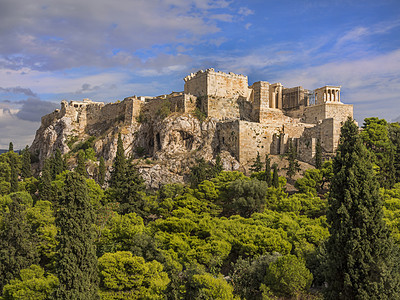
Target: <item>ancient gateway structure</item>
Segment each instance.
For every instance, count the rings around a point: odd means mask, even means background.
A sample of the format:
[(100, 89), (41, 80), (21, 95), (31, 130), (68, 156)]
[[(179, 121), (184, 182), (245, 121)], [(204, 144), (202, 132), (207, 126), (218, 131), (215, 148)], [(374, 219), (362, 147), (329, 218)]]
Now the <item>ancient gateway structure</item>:
[[(169, 112), (192, 114), (199, 112), (215, 122), (214, 151), (227, 151), (242, 164), (252, 161), (257, 153), (285, 154), (290, 139), (297, 148), (299, 159), (313, 164), (317, 140), (320, 141), (324, 154), (328, 156), (333, 154), (338, 144), (341, 124), (349, 117), (353, 117), (353, 106), (341, 103), (340, 86), (325, 86), (312, 91), (299, 87), (285, 88), (281, 83), (256, 82), (249, 86), (247, 76), (220, 72), (213, 69), (193, 73), (184, 78), (184, 91), (153, 97), (129, 97), (120, 102), (107, 104), (88, 100), (67, 102), (63, 100), (61, 109), (42, 118), (42, 127), (63, 116), (68, 116), (76, 123), (75, 127), (76, 131), (95, 132), (97, 127), (108, 122), (113, 123), (117, 118), (125, 126), (139, 129), (141, 113), (167, 105)], [(162, 151), (163, 143), (159, 133), (152, 129), (149, 143), (150, 155), (154, 156), (157, 151)]]

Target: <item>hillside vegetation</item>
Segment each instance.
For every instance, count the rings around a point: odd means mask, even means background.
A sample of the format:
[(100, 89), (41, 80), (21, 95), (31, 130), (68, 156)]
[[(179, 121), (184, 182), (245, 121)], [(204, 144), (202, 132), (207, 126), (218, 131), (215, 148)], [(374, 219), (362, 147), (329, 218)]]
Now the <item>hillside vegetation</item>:
[[(125, 157), (120, 137), (109, 183), (104, 182), (104, 160), (88, 149), (79, 151), (76, 168), (71, 171), (66, 164), (68, 157), (63, 157), (59, 151), (46, 161), (39, 178), (31, 177), (32, 158), (27, 147), (19, 154), (13, 152), (12, 143), (8, 152), (0, 155), (0, 299), (314, 299), (396, 299), (400, 297), (399, 279), (400, 211), (400, 125), (376, 118), (365, 119), (362, 132), (349, 120), (344, 125), (338, 151), (333, 161), (317, 162), (318, 168), (306, 170), (295, 182), (296, 192), (289, 195), (285, 184), (299, 171), (295, 150), (289, 151), (287, 177), (278, 176), (278, 167), (267, 157), (256, 157), (249, 177), (237, 171), (223, 171), (218, 155), (213, 165), (200, 159), (191, 167), (190, 184), (170, 184), (149, 192), (130, 157)], [(96, 178), (89, 180), (86, 168), (88, 160), (100, 160)]]

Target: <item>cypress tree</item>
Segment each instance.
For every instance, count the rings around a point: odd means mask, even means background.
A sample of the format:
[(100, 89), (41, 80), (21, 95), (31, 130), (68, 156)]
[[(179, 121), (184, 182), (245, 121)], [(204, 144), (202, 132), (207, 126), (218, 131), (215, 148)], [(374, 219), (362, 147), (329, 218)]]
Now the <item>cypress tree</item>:
[(64, 163), (60, 149), (56, 149), (54, 156), (52, 160), (52, 176), (53, 180), (55, 179), (57, 175), (61, 173), (65, 170)]
[(119, 186), (121, 182), (123, 182), (125, 176), (126, 168), (126, 161), (121, 134), (118, 135), (117, 149), (116, 156), (113, 163), (113, 167), (111, 172), (110, 183), (110, 187), (115, 188)]
[(32, 177), (31, 164), (31, 157), (28, 146), (26, 146), (24, 150), (22, 152), (22, 165), (21, 174), (24, 179)]
[(18, 159), (18, 155), (13, 152), (11, 153), (10, 154), (10, 165), (11, 173), (10, 182), (11, 186), (10, 191), (13, 192), (17, 192), (18, 190), (18, 171), (19, 171), (17, 159)]
[(271, 168), (271, 164), (270, 166), (271, 161), (268, 154), (266, 154), (265, 161), (265, 180), (269, 187), (272, 183)]
[(87, 178), (88, 176), (85, 165), (85, 154), (83, 150), (81, 150), (78, 152), (77, 159), (77, 166), (75, 170), (75, 172)]
[(0, 229), (0, 296), (2, 292), (4, 285), (12, 279), (18, 277), (20, 270), (28, 267), (32, 264), (38, 262), (38, 257), (35, 242), (31, 233), (33, 229), (29, 225), (26, 219), (26, 212), (23, 204), (19, 203), (19, 199), (12, 197), (12, 201), (8, 207), (9, 209), (3, 214)]
[(317, 142), (315, 151), (315, 166), (317, 169), (321, 169), (322, 167), (322, 147), (320, 141), (320, 139), (317, 139)]
[(60, 284), (59, 288), (55, 292), (55, 299), (96, 299), (98, 284), (97, 262), (92, 225), (95, 218), (93, 209), (88, 196), (88, 192), (84, 177), (77, 173), (71, 172), (66, 175), (65, 182), (59, 204), (59, 208), (56, 214), (56, 226), (61, 229), (56, 237), (58, 241), (56, 263), (56, 271)]
[(127, 165), (125, 175), (123, 179), (118, 188), (114, 188), (115, 192), (116, 199), (120, 200), (120, 212), (123, 214), (135, 212), (139, 215), (144, 216), (143, 213), (144, 204), (143, 199), (143, 192), (145, 189), (144, 181), (134, 166), (131, 161), (127, 161)]
[(253, 172), (260, 172), (262, 169), (262, 165), (261, 158), (259, 152), (257, 152), (257, 155), (253, 164), (252, 166), (251, 164), (250, 170)]
[(289, 164), (287, 169), (287, 173), (286, 173), (289, 178), (292, 178), (300, 169), (299, 162), (298, 164), (297, 157), (297, 153), (296, 149), (293, 145), (292, 140), (290, 140), (289, 143), (289, 147), (287, 155), (288, 161)]
[(223, 169), (223, 165), (222, 164), (220, 155), (218, 154), (216, 157), (215, 164), (212, 168), (213, 177), (215, 177), (219, 174), (220, 174)]
[(44, 165), (42, 169), (42, 173), (40, 179), (40, 183), (39, 187), (40, 195), (41, 200), (52, 201), (53, 201), (52, 191), (51, 180), (52, 182), (51, 171), (51, 163), (49, 158), (45, 160)]
[(274, 188), (279, 188), (279, 180), (278, 169), (276, 164), (274, 164), (273, 167), (273, 175), (272, 184)]
[(9, 144), (9, 150), (7, 151), (11, 152), (14, 152), (13, 145), (13, 144), (11, 141)]
[(106, 170), (104, 158), (102, 157), (100, 157), (99, 168), (98, 180), (98, 184), (101, 186), (103, 186), (105, 181), (105, 174)]
[(327, 216), (330, 227), (330, 235), (327, 245), (327, 271), (326, 278), (328, 285), (326, 299), (399, 299), (398, 265), (395, 261), (399, 258), (383, 219), (382, 201), (379, 195), (379, 185), (373, 171), (370, 154), (363, 144), (358, 132), (358, 128), (351, 119), (347, 119), (341, 130), (341, 136), (336, 156), (333, 162), (333, 168), (334, 176), (331, 182), (329, 197), (329, 208)]

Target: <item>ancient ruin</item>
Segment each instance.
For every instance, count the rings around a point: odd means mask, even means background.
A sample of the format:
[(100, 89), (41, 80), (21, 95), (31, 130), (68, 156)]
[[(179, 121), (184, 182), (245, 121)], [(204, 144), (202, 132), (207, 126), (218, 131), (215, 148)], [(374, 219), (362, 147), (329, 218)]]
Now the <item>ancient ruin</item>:
[(262, 157), (267, 153), (274, 155), (284, 154), (290, 141), (296, 146), (299, 160), (314, 164), (316, 145), (319, 139), (325, 157), (332, 156), (338, 144), (341, 124), (349, 117), (353, 117), (353, 106), (341, 103), (340, 86), (325, 86), (312, 91), (299, 86), (287, 88), (280, 83), (256, 82), (249, 86), (247, 76), (220, 72), (213, 69), (193, 73), (184, 78), (184, 91), (153, 97), (129, 97), (121, 101), (106, 104), (85, 99), (81, 101), (62, 101), (61, 109), (43, 117), (30, 151), (36, 152), (41, 163), (58, 148), (64, 153), (73, 150), (78, 142), (94, 138), (93, 147), (98, 157), (103, 156), (110, 166), (115, 155), (117, 134), (122, 133), (126, 153), (137, 158), (144, 157), (150, 158), (157, 164), (158, 172), (169, 172), (167, 178), (180, 177), (174, 181), (182, 181), (194, 159), (200, 156), (210, 161), (214, 160), (218, 153), (222, 154), (225, 169), (245, 169), (253, 161), (258, 151)]

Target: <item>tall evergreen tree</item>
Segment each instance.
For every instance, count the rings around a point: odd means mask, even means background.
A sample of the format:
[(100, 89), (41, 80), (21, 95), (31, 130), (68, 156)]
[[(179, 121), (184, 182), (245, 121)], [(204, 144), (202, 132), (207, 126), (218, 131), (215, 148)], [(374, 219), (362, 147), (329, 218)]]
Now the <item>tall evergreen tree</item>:
[(32, 177), (31, 164), (31, 157), (28, 146), (26, 146), (24, 150), (23, 148), (22, 155), (22, 164), (21, 175), (24, 179)]
[(81, 149), (78, 153), (77, 158), (77, 166), (75, 170), (75, 172), (87, 178), (88, 176), (86, 169), (85, 162), (85, 152), (82, 150)]
[(212, 173), (213, 177), (215, 177), (219, 174), (220, 174), (223, 169), (223, 166), (221, 160), (221, 156), (218, 154), (216, 157), (215, 164), (212, 168)]
[(253, 164), (251, 165), (250, 170), (253, 172), (260, 172), (262, 169), (262, 164), (260, 155), (258, 151), (257, 150), (257, 155), (255, 159)]
[(7, 151), (11, 152), (15, 152), (14, 151), (13, 147), (14, 149), (13, 144), (11, 141), (9, 144), (9, 150)]
[(3, 214), (0, 229), (0, 296), (2, 292), (4, 285), (12, 279), (18, 277), (20, 270), (25, 268), (38, 261), (38, 257), (35, 242), (31, 233), (32, 229), (26, 219), (26, 214), (24, 205), (19, 202), (19, 199), (12, 197), (12, 201), (9, 205), (8, 211)]
[(84, 177), (77, 173), (71, 172), (66, 175), (63, 191), (59, 201), (59, 208), (56, 214), (56, 226), (61, 229), (56, 237), (58, 241), (56, 263), (56, 271), (60, 284), (54, 295), (56, 299), (96, 299), (98, 284), (97, 261), (93, 235), (94, 211), (88, 196), (88, 192)]
[(279, 188), (279, 180), (278, 169), (276, 164), (274, 164), (273, 167), (273, 173), (272, 184), (274, 188)]
[(269, 187), (270, 186), (272, 185), (271, 165), (271, 161), (268, 154), (266, 154), (265, 161), (265, 180)]
[(44, 165), (42, 169), (42, 173), (40, 179), (39, 189), (40, 195), (41, 200), (52, 201), (53, 201), (52, 188), (51, 183), (52, 179), (51, 174), (51, 163), (49, 158), (47, 158), (44, 163)]
[(286, 173), (289, 178), (292, 178), (300, 169), (299, 162), (298, 164), (297, 157), (297, 153), (296, 149), (293, 145), (292, 140), (289, 141), (289, 146), (287, 156), (288, 162), (289, 164), (287, 169), (287, 173)]
[(315, 151), (315, 166), (317, 169), (321, 169), (322, 167), (322, 148), (321, 144), (320, 139), (317, 139), (317, 141)]
[(198, 158), (200, 159), (196, 159), (196, 164), (191, 167), (190, 170), (190, 174), (189, 178), (191, 185), (192, 188), (197, 188), (198, 184), (205, 180), (211, 179), (214, 175), (214, 171), (212, 166), (202, 158)]
[(383, 219), (382, 201), (379, 195), (379, 186), (373, 172), (370, 155), (363, 144), (358, 132), (358, 128), (350, 118), (345, 123), (341, 130), (341, 137), (336, 156), (333, 162), (333, 169), (334, 175), (331, 183), (329, 197), (329, 210), (327, 216), (330, 227), (330, 235), (327, 245), (327, 280), (328, 286), (326, 295), (328, 299), (395, 299), (399, 298), (398, 257)]
[(105, 181), (105, 176), (106, 170), (104, 158), (102, 155), (100, 158), (99, 167), (98, 180), (98, 184), (101, 186), (103, 186)]
[(388, 124), (386, 120), (374, 117), (372, 118), (366, 118), (362, 127), (363, 129), (360, 134), (361, 138), (368, 149), (372, 152), (371, 160), (379, 167), (377, 179), (381, 186), (385, 188), (391, 188), (394, 184), (396, 180), (395, 175), (396, 172), (394, 163), (395, 155), (395, 148), (389, 136), (388, 128), (389, 128)]
[(17, 192), (18, 190), (18, 175), (19, 171), (18, 164), (18, 156), (13, 151), (10, 156), (10, 165), (11, 173), (10, 182), (11, 186), (10, 191), (13, 192)]
[(123, 182), (125, 176), (126, 168), (126, 162), (125, 153), (121, 136), (121, 134), (118, 135), (117, 149), (116, 156), (113, 163), (110, 180), (110, 187), (114, 188), (119, 186), (120, 183)]
[(394, 161), (393, 166), (395, 170), (395, 176), (396, 180), (394, 181), (399, 182), (400, 180), (400, 123), (397, 122), (389, 124), (388, 133), (389, 131), (389, 137), (393, 145), (394, 149)]
[(55, 179), (57, 175), (61, 173), (65, 170), (64, 163), (60, 149), (56, 149), (54, 156), (52, 160), (52, 176), (53, 180)]
[(123, 214), (135, 212), (139, 215), (144, 216), (143, 213), (144, 206), (143, 197), (143, 193), (145, 189), (144, 181), (131, 161), (128, 160), (125, 175), (123, 179), (118, 188), (114, 188), (115, 194), (115, 198), (119, 200), (120, 204), (120, 212)]

